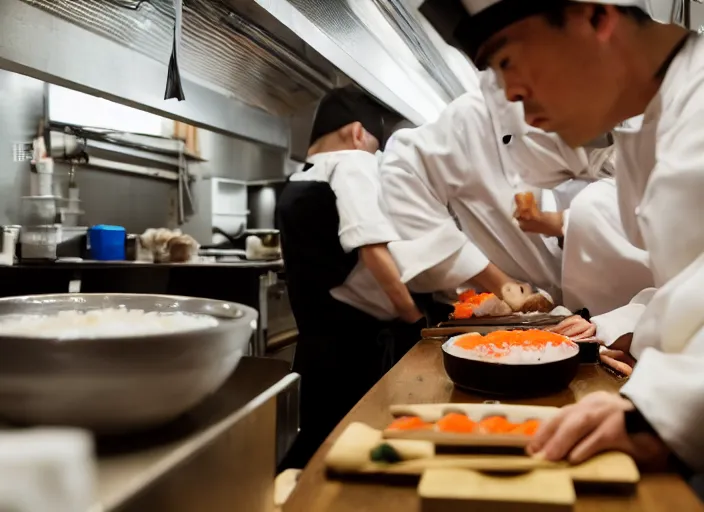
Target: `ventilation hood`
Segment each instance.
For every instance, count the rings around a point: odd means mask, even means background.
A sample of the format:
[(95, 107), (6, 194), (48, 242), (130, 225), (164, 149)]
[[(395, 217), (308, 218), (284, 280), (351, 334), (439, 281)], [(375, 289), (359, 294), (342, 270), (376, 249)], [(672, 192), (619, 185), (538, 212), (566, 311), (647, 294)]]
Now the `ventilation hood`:
[(1, 0), (0, 7), (0, 67), (216, 131), (282, 148), (290, 147), (289, 129), (296, 116), (309, 110), (329, 88), (354, 82), (394, 111), (417, 125), (435, 119), (450, 101), (461, 94), (468, 84), (465, 75), (471, 68), (465, 60), (453, 60), (452, 51), (427, 25), (413, 2), (401, 0), (184, 0), (183, 36), (180, 60), (186, 102), (162, 101), (171, 48), (174, 18), (173, 0)]

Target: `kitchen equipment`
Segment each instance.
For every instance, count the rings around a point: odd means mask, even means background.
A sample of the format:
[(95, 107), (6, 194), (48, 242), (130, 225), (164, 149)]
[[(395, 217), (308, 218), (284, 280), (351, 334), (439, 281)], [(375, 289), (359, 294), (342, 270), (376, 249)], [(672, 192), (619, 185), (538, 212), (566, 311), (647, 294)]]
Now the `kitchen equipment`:
[(249, 307), (233, 303), (195, 298), (153, 295), (119, 294), (61, 294), (0, 299), (0, 323), (5, 315), (30, 314), (53, 314), (68, 310), (86, 311), (107, 308), (213, 315), (220, 322), (217, 326), (190, 332), (137, 336), (121, 336), (117, 333), (111, 338), (59, 340), (46, 338), (0, 336), (0, 417), (16, 423), (82, 426), (102, 434), (139, 430), (165, 423), (191, 408), (220, 387), (245, 353), (257, 312)]
[(607, 452), (597, 456), (582, 464), (572, 466), (565, 463), (555, 463), (519, 455), (442, 454), (438, 455), (432, 442), (416, 440), (388, 440), (387, 443), (401, 453), (404, 460), (394, 463), (371, 461), (371, 452), (383, 442), (382, 432), (362, 423), (351, 423), (332, 446), (325, 459), (328, 475), (336, 477), (349, 477), (355, 479), (363, 477), (380, 480), (394, 479), (397, 483), (414, 483), (428, 469), (458, 469), (510, 473), (536, 470), (567, 471), (575, 485), (579, 484), (578, 489), (592, 490), (597, 486), (632, 491), (641, 478), (633, 458), (620, 452)]
[(57, 196), (49, 195), (43, 196), (26, 196), (21, 198), (21, 223), (25, 226), (36, 226), (54, 224), (57, 218), (57, 203), (61, 198)]
[(125, 249), (126, 239), (126, 231), (124, 227), (118, 226), (98, 225), (91, 227), (88, 231), (88, 240), (90, 255), (92, 259), (100, 261), (124, 261), (126, 257)]
[(246, 254), (248, 260), (276, 260), (281, 258), (281, 252), (280, 231), (273, 229), (258, 229), (254, 230), (246, 230), (247, 237), (246, 242)]
[(57, 257), (57, 247), (59, 243), (61, 235), (61, 225), (46, 225), (44, 226), (27, 226), (23, 227), (20, 233), (21, 255), (21, 260), (49, 260), (54, 261)]
[(422, 338), (443, 338), (463, 333), (475, 332), (485, 334), (499, 330), (516, 329), (546, 329), (555, 326), (568, 316), (539, 313), (532, 313), (530, 314), (517, 314), (499, 317), (473, 317), (468, 319), (448, 320), (440, 323), (434, 327), (427, 328), (422, 330)]
[[(409, 416), (416, 416), (429, 423), (435, 423), (448, 413), (459, 413), (467, 415), (476, 424), (485, 418), (496, 416), (505, 417), (510, 423), (519, 424), (529, 420), (537, 420), (541, 422), (545, 422), (554, 417), (560, 410), (556, 407), (527, 406), (503, 404), (434, 404), (412, 405), (395, 405), (390, 408), (391, 413), (396, 417)], [(494, 447), (525, 448), (530, 440), (530, 436), (511, 434), (450, 433), (433, 430), (393, 430), (385, 429), (382, 436), (387, 439), (410, 439), (431, 441), (437, 446)]]
[(14, 263), (16, 255), (16, 248), (19, 238), (21, 227), (12, 225), (10, 226), (2, 226), (2, 235), (0, 239), (0, 265), (8, 266), (12, 266)]
[(98, 493), (90, 512), (135, 512), (154, 511), (183, 512), (273, 512), (272, 485), (278, 453), (289, 449), (288, 438), (297, 432), (297, 408), (288, 406), (297, 404), (300, 376), (291, 372), (285, 362), (267, 358), (245, 357), (220, 389), (186, 414), (164, 427), (137, 435), (114, 438), (98, 438)]
[(576, 498), (572, 480), (566, 470), (535, 470), (530, 472), (510, 475), (489, 475), (475, 471), (452, 469), (430, 469), (423, 474), (418, 489), (421, 500), (421, 512), (477, 512), (489, 510), (493, 512), (568, 512), (573, 510)]
[(503, 395), (515, 397), (542, 396), (558, 392), (567, 387), (576, 375), (580, 364), (579, 349), (572, 356), (562, 360), (529, 364), (507, 364), (499, 362), (491, 362), (468, 359), (454, 355), (448, 352), (448, 348), (453, 341), (452, 337), (442, 345), (444, 368), (449, 378), (460, 388), (488, 395)]

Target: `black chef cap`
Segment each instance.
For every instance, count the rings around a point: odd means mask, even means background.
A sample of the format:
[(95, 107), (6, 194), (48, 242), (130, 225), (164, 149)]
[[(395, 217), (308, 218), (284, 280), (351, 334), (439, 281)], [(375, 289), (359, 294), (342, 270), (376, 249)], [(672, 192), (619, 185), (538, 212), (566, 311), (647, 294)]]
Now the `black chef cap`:
[(384, 137), (384, 123), (382, 107), (363, 93), (351, 88), (341, 88), (332, 90), (321, 100), (316, 113), (310, 140), (311, 146), (319, 139), (344, 127), (355, 122), (360, 122), (366, 131), (377, 138), (381, 147)]
[[(447, 43), (457, 48), (465, 53), (476, 63), (477, 52), (482, 45), (495, 34), (512, 24), (531, 16), (545, 12), (567, 2), (563, 0), (497, 0), (493, 1), (483, 0), (432, 0), (426, 0), (420, 8), (421, 13), (425, 16)], [(478, 5), (477, 10), (473, 15), (467, 10), (472, 8), (473, 4)]]

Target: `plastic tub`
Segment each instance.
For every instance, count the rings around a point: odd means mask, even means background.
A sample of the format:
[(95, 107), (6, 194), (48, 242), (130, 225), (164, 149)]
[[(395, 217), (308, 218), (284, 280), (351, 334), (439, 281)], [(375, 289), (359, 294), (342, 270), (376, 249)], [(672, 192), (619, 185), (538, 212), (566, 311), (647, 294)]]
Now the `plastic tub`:
[(90, 254), (92, 259), (100, 261), (124, 261), (126, 258), (125, 250), (126, 236), (126, 231), (124, 227), (118, 226), (98, 225), (88, 229), (88, 239)]

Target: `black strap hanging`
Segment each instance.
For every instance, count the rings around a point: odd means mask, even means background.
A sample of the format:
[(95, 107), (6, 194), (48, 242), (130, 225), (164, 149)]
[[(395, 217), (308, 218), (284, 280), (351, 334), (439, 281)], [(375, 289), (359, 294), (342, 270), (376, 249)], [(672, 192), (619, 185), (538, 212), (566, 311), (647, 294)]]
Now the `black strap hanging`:
[(182, 16), (183, 12), (182, 3), (183, 0), (174, 0), (175, 15), (174, 36), (171, 58), (169, 64), (167, 82), (164, 100), (175, 98), (179, 101), (185, 101), (185, 96), (181, 81), (178, 63), (179, 48), (181, 43), (182, 33)]

